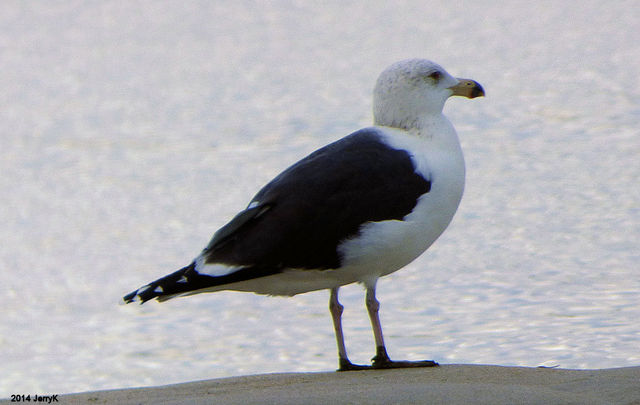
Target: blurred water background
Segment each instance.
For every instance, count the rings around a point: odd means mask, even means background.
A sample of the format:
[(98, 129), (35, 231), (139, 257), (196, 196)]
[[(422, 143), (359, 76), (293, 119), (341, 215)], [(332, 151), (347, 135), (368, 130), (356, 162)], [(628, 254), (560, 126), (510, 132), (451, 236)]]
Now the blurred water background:
[[(56, 393), (163, 384), (254, 373), (328, 371), (338, 366), (333, 331), (327, 307), (328, 293), (323, 291), (290, 298), (272, 298), (243, 293), (224, 292), (141, 306), (117, 306), (122, 295), (189, 262), (208, 241), (213, 232), (247, 203), (259, 187), (296, 160), (323, 145), (371, 123), (371, 90), (378, 73), (390, 63), (413, 56), (434, 59), (454, 75), (476, 79), (488, 91), (485, 100), (451, 99), (444, 110), (459, 132), (467, 162), (467, 190), (453, 224), (430, 251), (406, 268), (378, 282), (382, 320), (391, 357), (457, 363), (598, 368), (640, 365), (640, 315), (640, 101), (640, 9), (635, 2), (480, 1), (309, 2), (111, 1), (8, 1), (0, 8), (0, 277), (0, 397), (16, 393)], [(375, 353), (361, 286), (343, 288), (345, 339), (353, 361), (366, 362)]]

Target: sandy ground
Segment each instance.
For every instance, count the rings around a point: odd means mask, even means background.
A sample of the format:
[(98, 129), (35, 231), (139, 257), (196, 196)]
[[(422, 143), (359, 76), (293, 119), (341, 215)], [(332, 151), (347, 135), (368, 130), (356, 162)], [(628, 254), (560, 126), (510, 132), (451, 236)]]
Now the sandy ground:
[(444, 365), (437, 368), (351, 372), (301, 373), (271, 374), (218, 379), (155, 387), (90, 392), (59, 396), (59, 404), (140, 404), (153, 403), (176, 404), (323, 404), (328, 403), (365, 404), (403, 404), (416, 403), (439, 404), (617, 404), (640, 404), (640, 367), (633, 367), (597, 370), (577, 370), (489, 366), (479, 365)]

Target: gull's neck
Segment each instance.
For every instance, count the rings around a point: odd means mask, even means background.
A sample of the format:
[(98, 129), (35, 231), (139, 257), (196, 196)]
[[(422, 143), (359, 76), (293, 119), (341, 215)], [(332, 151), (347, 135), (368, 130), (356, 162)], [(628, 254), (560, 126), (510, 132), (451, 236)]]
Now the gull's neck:
[(433, 114), (424, 114), (412, 120), (405, 120), (401, 122), (393, 122), (392, 125), (376, 122), (376, 125), (386, 126), (405, 131), (409, 134), (417, 137), (425, 141), (434, 146), (439, 145), (446, 148), (451, 147), (459, 148), (459, 140), (456, 132), (449, 120), (440, 112)]

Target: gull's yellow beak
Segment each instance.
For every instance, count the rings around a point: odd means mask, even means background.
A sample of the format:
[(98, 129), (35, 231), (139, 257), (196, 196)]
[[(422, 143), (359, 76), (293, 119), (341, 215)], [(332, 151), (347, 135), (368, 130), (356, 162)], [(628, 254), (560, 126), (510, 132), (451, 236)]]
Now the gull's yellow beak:
[(485, 92), (481, 85), (477, 82), (473, 80), (469, 79), (457, 78), (459, 82), (455, 85), (449, 88), (452, 90), (452, 95), (457, 96), (461, 96), (466, 97), (471, 99), (473, 98), (485, 96)]

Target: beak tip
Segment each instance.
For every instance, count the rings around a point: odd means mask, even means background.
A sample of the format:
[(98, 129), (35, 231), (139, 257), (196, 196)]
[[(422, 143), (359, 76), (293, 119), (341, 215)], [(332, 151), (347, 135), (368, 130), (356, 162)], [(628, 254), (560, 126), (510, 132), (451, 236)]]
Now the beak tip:
[(483, 97), (485, 96), (485, 92), (483, 88), (479, 83), (475, 82), (475, 85), (471, 92), (471, 94), (470, 98)]

